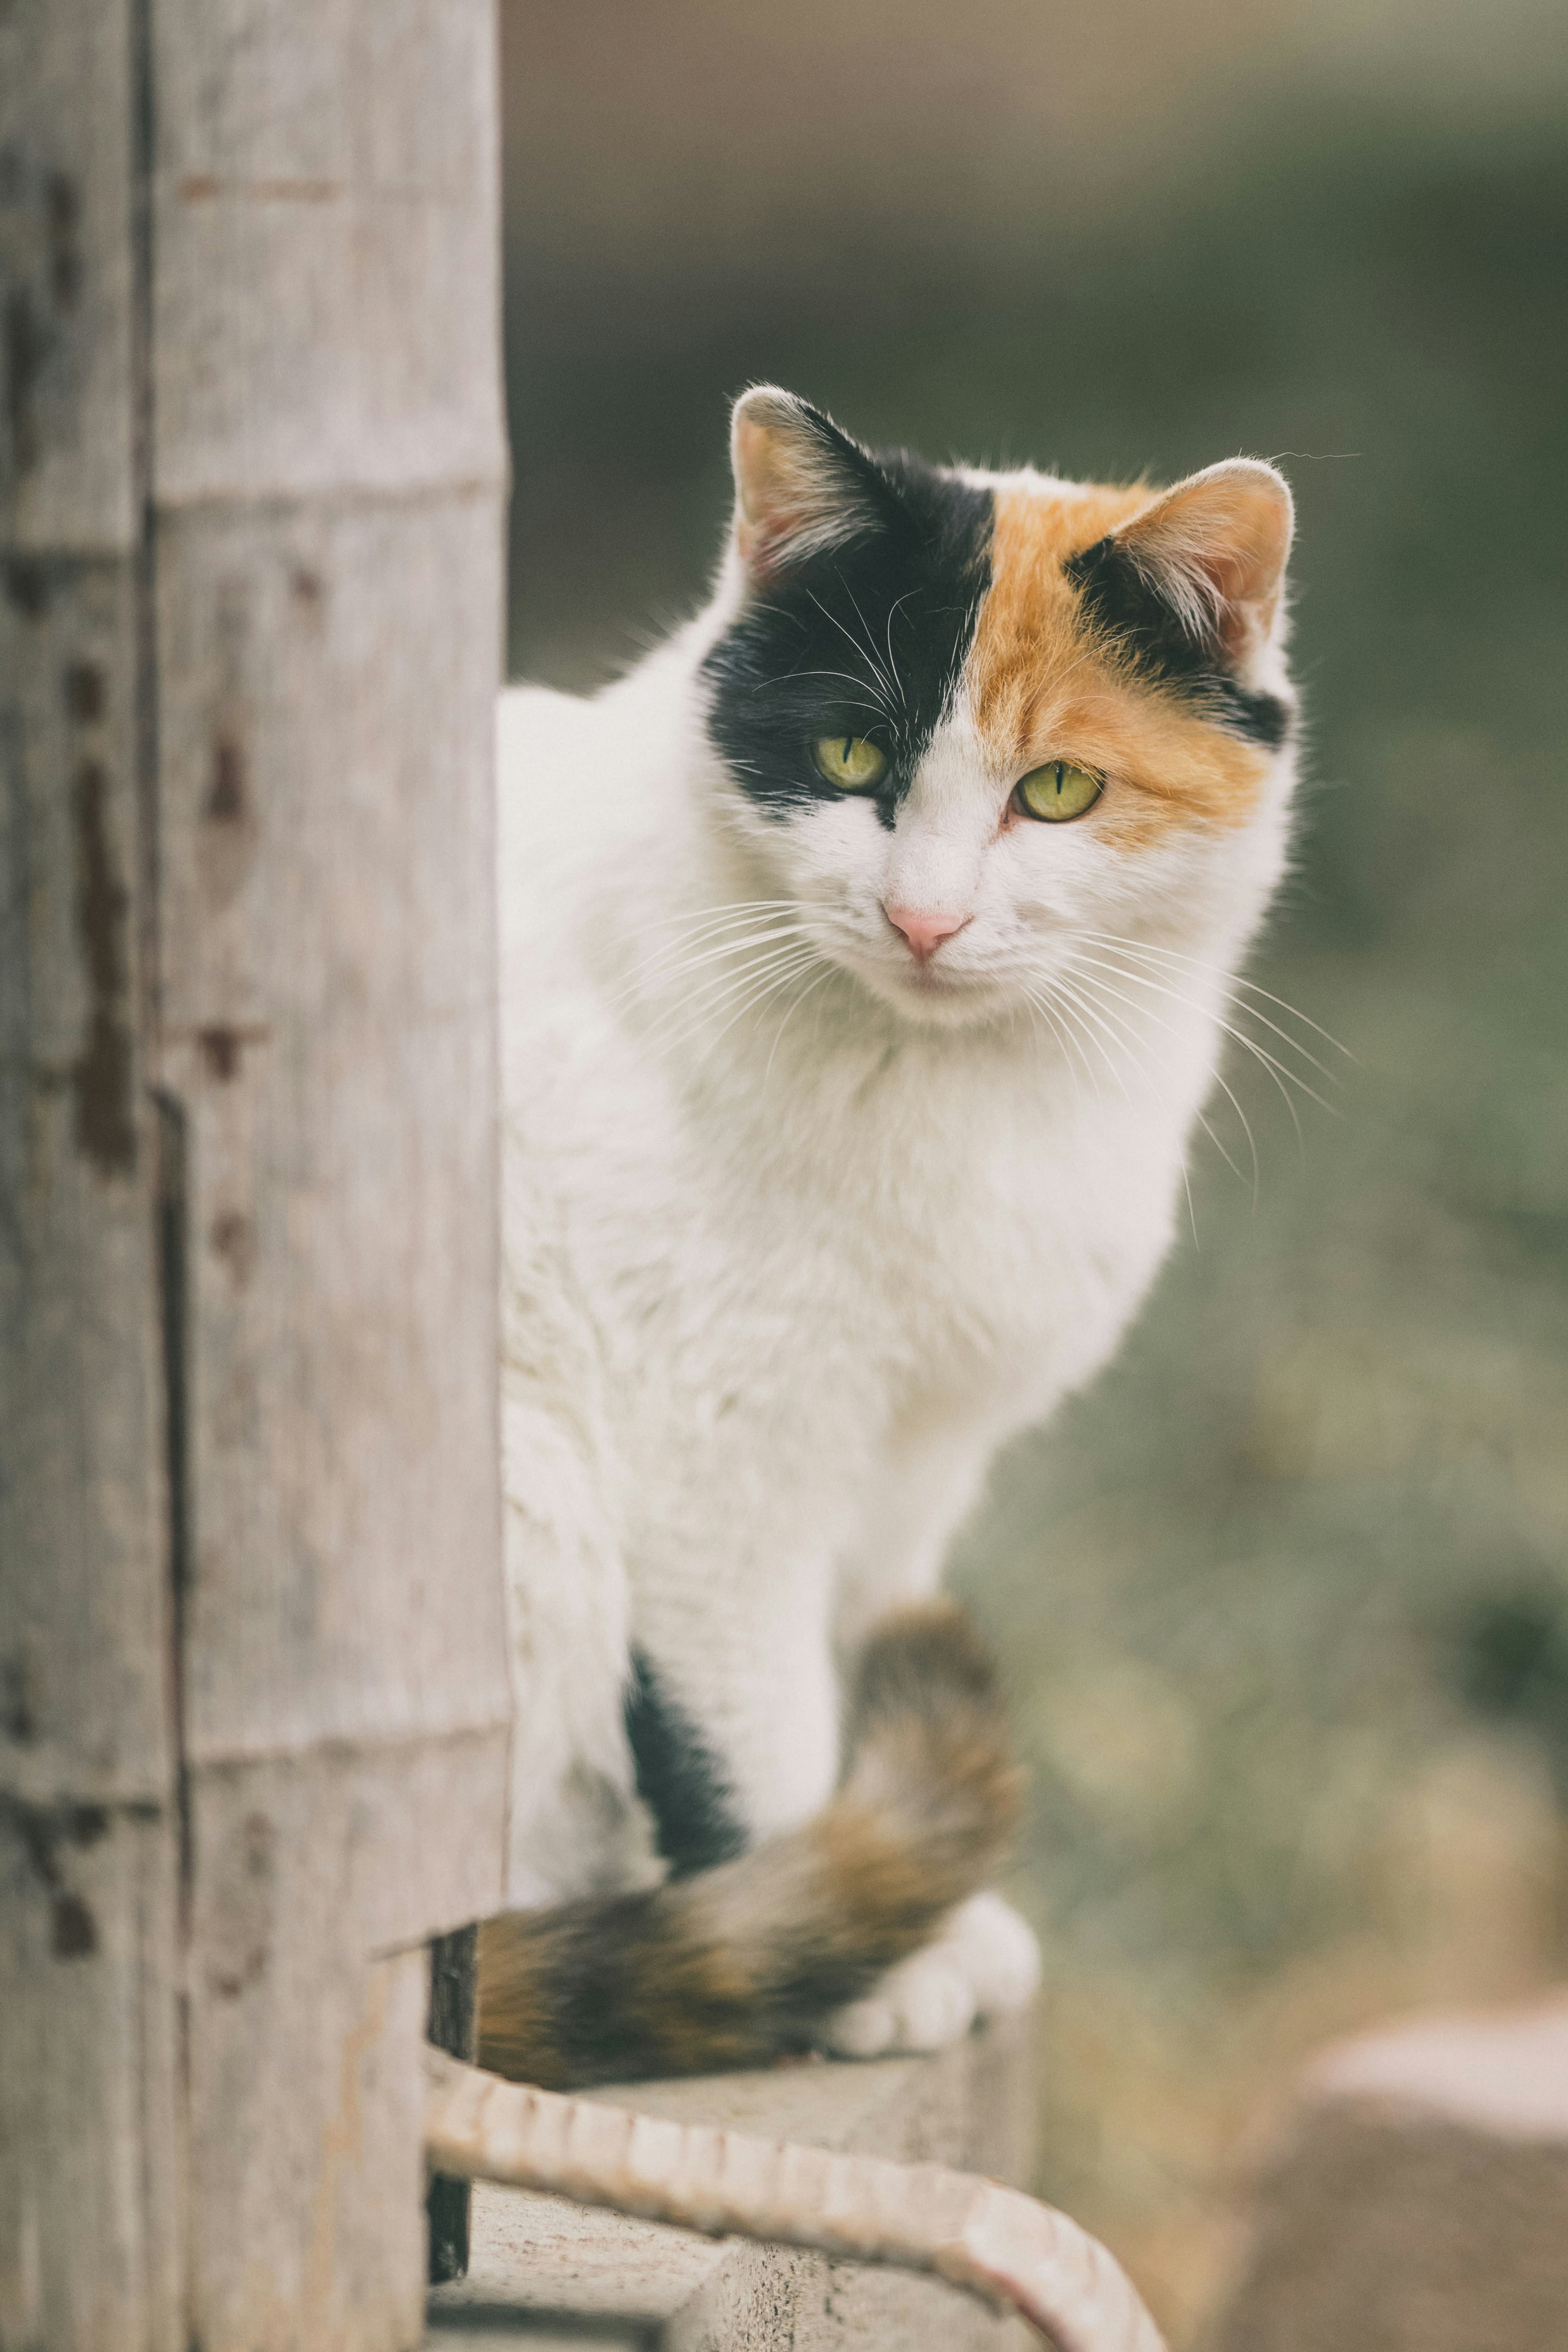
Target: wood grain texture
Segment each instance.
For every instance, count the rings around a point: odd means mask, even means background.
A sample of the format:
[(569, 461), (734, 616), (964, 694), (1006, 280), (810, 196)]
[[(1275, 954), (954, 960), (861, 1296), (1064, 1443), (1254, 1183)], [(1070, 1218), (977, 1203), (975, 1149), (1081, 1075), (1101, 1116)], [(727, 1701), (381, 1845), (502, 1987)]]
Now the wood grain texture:
[(156, 1206), (158, 1155), (146, 1012), (149, 896), (139, 769), (138, 521), (134, 311), (137, 283), (131, 10), (115, 0), (51, 0), (51, 5), (0, 11), (0, 2343), (68, 2352), (183, 2352), (177, 2011), (178, 1856)]
[(139, 528), (133, 448), (137, 421), (131, 395), (137, 276), (133, 241), (135, 11), (131, 0), (37, 0), (37, 4), (0, 9), (0, 266), (5, 310), (5, 397), (0, 403), (0, 530), (8, 547), (46, 555), (130, 554)]
[(135, 755), (136, 656), (131, 559), (11, 556), (0, 598), (0, 1784), (26, 1801), (166, 1801), (172, 1784), (157, 1235), (157, 1125), (151, 1113), (140, 950), (144, 916)]
[(204, 2347), (382, 2347), (413, 2340), (425, 2268), (414, 2069), (425, 2025), (425, 1958), (412, 1948), (497, 1903), (507, 1726), (496, 1444), (495, 1115), (490, 730), (500, 642), (500, 442), (490, 16), (478, 0), (335, 0), (304, 12), (291, 0), (169, 0), (155, 16), (161, 116), (153, 208), (160, 264), (154, 339), (160, 708), (161, 1076), (187, 1117), (189, 1580), (183, 1652), (193, 1852), (190, 2004), (192, 2323)]
[(501, 640), (500, 420), (493, 15), (476, 0), (42, 0), (0, 20), (0, 2346), (147, 2352), (380, 2352), (417, 2340), (424, 2272), (420, 2118), (428, 1938), (498, 1902), (507, 1735), (497, 1464), (491, 724)]
[(164, 522), (159, 561), (162, 777), (162, 1073), (190, 1117), (192, 1582), (187, 1651), (187, 1736), (193, 1766), (291, 1750), (317, 1739), (394, 1739), (505, 1721), (507, 1704), (496, 1543), (490, 732), (500, 579), (495, 499), (468, 494), (389, 505), (201, 509)]
[(475, 482), (492, 499), (503, 463), (498, 324), (497, 33), (490, 0), (161, 0), (154, 16), (161, 124), (155, 206), (159, 253), (155, 386), (161, 503), (375, 494)]
[(179, 2173), (175, 1843), (165, 1813), (152, 1805), (18, 1807), (0, 1801), (0, 2344), (27, 2352), (185, 2352)]

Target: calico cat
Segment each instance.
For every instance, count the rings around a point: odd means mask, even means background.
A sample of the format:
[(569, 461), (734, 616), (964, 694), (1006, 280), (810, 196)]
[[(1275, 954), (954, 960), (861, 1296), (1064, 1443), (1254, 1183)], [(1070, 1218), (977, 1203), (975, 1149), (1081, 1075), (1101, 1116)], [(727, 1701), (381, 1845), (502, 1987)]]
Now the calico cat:
[(1294, 760), (1281, 595), (1292, 502), (1271, 467), (1236, 458), (1158, 493), (872, 455), (802, 399), (766, 386), (745, 394), (733, 415), (735, 516), (711, 603), (626, 678), (588, 701), (528, 688), (505, 695), (498, 719), (504, 1190), (503, 1399), (508, 1592), (518, 1707), (507, 1914), (481, 1934), (481, 2062), (547, 2085), (761, 2060), (810, 2044), (853, 2053), (935, 2047), (1030, 1996), (1038, 1964), (1030, 1931), (986, 1885), (1018, 1803), (990, 1671), (958, 1612), (933, 1598), (945, 1550), (1000, 1446), (1104, 1364), (1166, 1252), (1189, 1133), (1214, 1081), (1232, 980), (1285, 863)]

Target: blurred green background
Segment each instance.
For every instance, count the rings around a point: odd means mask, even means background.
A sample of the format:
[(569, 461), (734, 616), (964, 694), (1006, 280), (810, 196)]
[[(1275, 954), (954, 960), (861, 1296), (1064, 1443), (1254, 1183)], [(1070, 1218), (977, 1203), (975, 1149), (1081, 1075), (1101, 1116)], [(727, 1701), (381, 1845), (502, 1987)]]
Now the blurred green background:
[(1563, 1972), (1568, 1724), (1568, 47), (1555, 5), (1284, 8), (1235, 0), (1171, 13), (1122, 0), (1087, 15), (1015, 0), (740, 6), (506, 0), (508, 381), (515, 443), (512, 671), (580, 688), (608, 677), (701, 597), (727, 512), (726, 404), (746, 381), (772, 377), (808, 394), (863, 438), (1103, 478), (1168, 478), (1239, 449), (1279, 458), (1300, 499), (1295, 651), (1312, 728), (1297, 868), (1252, 978), (1340, 1039), (1352, 1060), (1260, 1000), (1334, 1072), (1294, 1125), (1268, 1073), (1239, 1046), (1226, 1069), (1256, 1136), (1260, 1174), (1223, 1097), (1214, 1121), (1242, 1177), (1199, 1140), (1189, 1227), (1119, 1364), (1045, 1434), (1017, 1446), (961, 1549), (958, 1580), (1006, 1646), (1036, 1798), (1016, 1888), (1049, 1946), (1041, 2078), (1041, 2181), (1129, 2258), (1180, 2345), (1199, 2343), (1231, 2258), (1229, 2219), (1260, 2131), (1322, 2038), (1414, 2005), (1511, 1998)]

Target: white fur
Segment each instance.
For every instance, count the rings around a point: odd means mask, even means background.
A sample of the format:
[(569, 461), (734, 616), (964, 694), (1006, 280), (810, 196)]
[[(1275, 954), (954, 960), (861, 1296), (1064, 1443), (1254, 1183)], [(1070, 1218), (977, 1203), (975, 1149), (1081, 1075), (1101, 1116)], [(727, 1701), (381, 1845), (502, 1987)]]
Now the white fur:
[(872, 2057), (893, 2052), (929, 2051), (946, 2047), (979, 2021), (1014, 2012), (1028, 2004), (1040, 1981), (1040, 1957), (1034, 1936), (1018, 1914), (994, 1894), (984, 1893), (959, 1906), (930, 1945), (889, 1970), (873, 1994), (841, 2010), (825, 2038), (828, 2048), (843, 2056)]
[[(1000, 825), (1012, 778), (988, 765), (962, 698), (942, 725), (891, 835), (859, 799), (816, 805), (782, 824), (756, 811), (705, 739), (696, 667), (747, 590), (733, 549), (709, 610), (622, 682), (587, 702), (529, 688), (507, 694), (499, 709), (507, 1565), (519, 1725), (510, 1856), (510, 1898), (530, 1904), (648, 1872), (620, 1706), (631, 1637), (713, 1744), (753, 1833), (799, 1823), (830, 1794), (839, 1764), (834, 1651), (894, 1600), (925, 1593), (999, 1444), (1093, 1376), (1113, 1349), (1167, 1248), (1189, 1127), (1214, 1078), (1226, 987), (1282, 867), (1291, 769), (1281, 754), (1253, 820), (1226, 833), (1190, 825), (1134, 856), (1111, 848), (1092, 824)], [(1198, 960), (1172, 972), (1171, 994), (1127, 986), (1092, 1020), (1040, 1014), (1021, 993), (1025, 977), (1071, 973), (1091, 933), (1117, 933)], [(772, 899), (805, 926), (816, 957), (751, 1007), (735, 984), (744, 929), (683, 931), (717, 908)], [(966, 1994), (912, 1980), (843, 2031), (871, 2046), (964, 2025), (986, 1999), (977, 1969)], [(923, 973), (881, 911), (890, 895), (905, 906), (966, 911), (969, 925)], [(1026, 1993), (1032, 1975), (1015, 1954), (999, 1974)], [(1273, 642), (1255, 682), (1283, 682)]]

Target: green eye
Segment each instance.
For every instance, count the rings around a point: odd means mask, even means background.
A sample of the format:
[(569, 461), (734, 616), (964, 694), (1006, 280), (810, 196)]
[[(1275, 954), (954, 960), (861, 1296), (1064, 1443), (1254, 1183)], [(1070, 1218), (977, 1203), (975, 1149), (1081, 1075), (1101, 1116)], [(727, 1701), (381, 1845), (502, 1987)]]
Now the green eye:
[(1013, 800), (1022, 814), (1045, 822), (1063, 822), (1082, 815), (1094, 803), (1103, 790), (1103, 781), (1086, 770), (1063, 761), (1054, 761), (1028, 773), (1015, 787)]
[(862, 793), (874, 789), (887, 773), (888, 757), (866, 737), (833, 736), (820, 739), (810, 747), (813, 762), (824, 780), (844, 793)]

